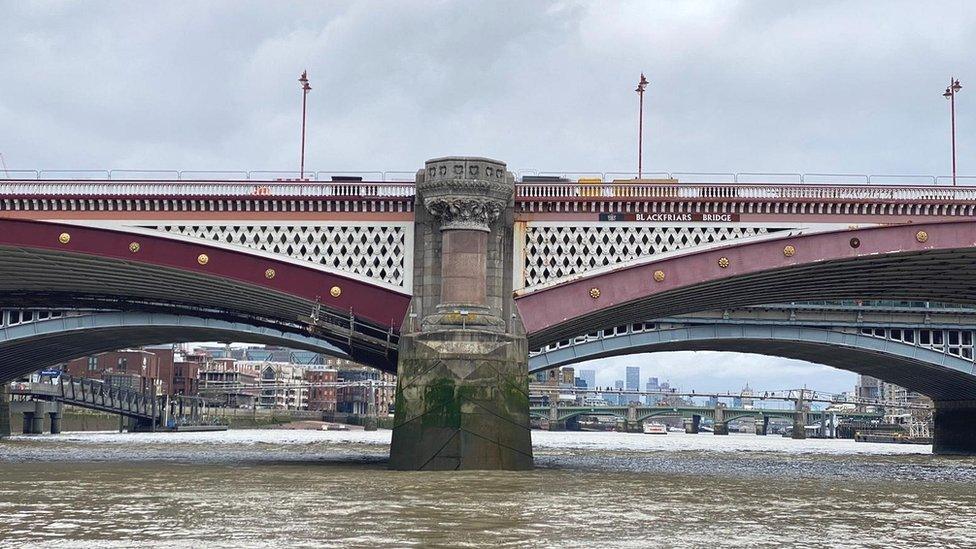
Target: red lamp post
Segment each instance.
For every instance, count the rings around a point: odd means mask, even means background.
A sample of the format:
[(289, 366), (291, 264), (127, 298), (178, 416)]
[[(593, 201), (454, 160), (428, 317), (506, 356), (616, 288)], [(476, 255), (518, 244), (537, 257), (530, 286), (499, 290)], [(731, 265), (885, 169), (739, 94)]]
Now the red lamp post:
[(301, 84), (303, 96), (302, 123), (301, 146), (300, 175), (300, 180), (304, 180), (304, 167), (305, 145), (306, 121), (306, 111), (307, 95), (311, 88), (307, 76), (307, 71), (303, 71), (299, 81)]
[(636, 90), (639, 96), (639, 115), (638, 158), (638, 179), (642, 179), (642, 137), (643, 115), (643, 101), (645, 89), (649, 83), (642, 72)]
[(961, 87), (960, 83), (958, 79), (950, 78), (950, 84), (946, 89), (943, 95), (950, 103), (951, 135), (952, 172), (952, 178), (953, 186), (956, 186), (956, 175), (957, 171), (956, 166), (955, 128), (954, 99), (956, 94), (960, 91)]

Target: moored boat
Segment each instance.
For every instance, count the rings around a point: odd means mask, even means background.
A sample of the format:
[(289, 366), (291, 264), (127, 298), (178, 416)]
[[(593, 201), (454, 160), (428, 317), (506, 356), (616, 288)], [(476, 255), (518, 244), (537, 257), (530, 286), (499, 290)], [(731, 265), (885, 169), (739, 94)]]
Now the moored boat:
[(660, 423), (652, 422), (645, 422), (643, 425), (643, 432), (646, 434), (655, 434), (666, 435), (668, 432), (666, 426)]

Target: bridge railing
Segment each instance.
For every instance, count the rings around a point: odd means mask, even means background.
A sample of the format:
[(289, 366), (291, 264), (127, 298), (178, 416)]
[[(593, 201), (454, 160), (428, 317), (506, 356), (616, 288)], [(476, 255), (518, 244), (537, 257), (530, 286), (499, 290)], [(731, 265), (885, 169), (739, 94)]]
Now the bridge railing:
[[(949, 176), (885, 174), (772, 173), (668, 172), (647, 173), (639, 180), (634, 173), (581, 171), (546, 172), (535, 170), (516, 170), (518, 200), (612, 199), (655, 200), (661, 199), (756, 200), (842, 200), (939, 201), (972, 200), (976, 197), (976, 176), (956, 176), (957, 186)], [(335, 197), (384, 198), (414, 196), (414, 171), (309, 171), (303, 179), (298, 172), (281, 171), (93, 170), (0, 170), (0, 196), (177, 196), (252, 197), (257, 196), (326, 198)]]
[(153, 417), (159, 413), (161, 409), (156, 396), (148, 392), (117, 386), (98, 380), (86, 378), (73, 378), (69, 375), (63, 374), (56, 378), (56, 385), (60, 397), (64, 402), (83, 406), (87, 405), (113, 411), (149, 417)]
[(523, 200), (590, 200), (594, 199), (661, 200), (690, 199), (721, 200), (776, 200), (895, 201), (970, 201), (976, 199), (976, 187), (949, 187), (929, 185), (922, 186), (810, 184), (692, 183), (676, 182), (670, 183), (585, 183), (571, 182), (519, 183), (516, 188), (516, 198)]
[(293, 197), (330, 198), (339, 197), (384, 198), (413, 197), (414, 187), (412, 183), (380, 182), (343, 182), (339, 183), (297, 182), (293, 183), (266, 181), (259, 182), (197, 181), (193, 182), (145, 181), (114, 181), (110, 182), (82, 181), (45, 181), (13, 180), (0, 183), (0, 196), (21, 196), (128, 197), (138, 198), (179, 196), (184, 197)]

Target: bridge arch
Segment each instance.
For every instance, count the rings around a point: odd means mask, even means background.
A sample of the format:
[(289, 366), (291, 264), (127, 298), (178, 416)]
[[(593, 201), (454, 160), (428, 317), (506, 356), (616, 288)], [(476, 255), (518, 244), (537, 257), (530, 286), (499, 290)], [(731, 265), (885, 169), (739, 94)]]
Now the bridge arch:
[(183, 314), (301, 334), (309, 332), (309, 317), (316, 316), (315, 331), (320, 338), (327, 339), (359, 362), (387, 369), (395, 368), (397, 334), (410, 299), (409, 292), (306, 262), (249, 249), (147, 231), (96, 227), (5, 218), (0, 219), (0, 303), (7, 307), (103, 309)]
[(570, 408), (559, 408), (558, 421), (565, 421), (580, 416), (589, 415), (613, 416), (619, 419), (627, 420), (627, 412), (626, 408), (622, 410), (607, 409), (603, 410), (596, 410), (589, 408), (574, 409)]
[(824, 328), (785, 325), (695, 324), (676, 328), (627, 333), (548, 350), (529, 358), (530, 373), (595, 359), (647, 352), (704, 350), (748, 353), (796, 359), (830, 366), (883, 379), (929, 396), (935, 400), (972, 400), (976, 394), (976, 378), (973, 362), (936, 351), (900, 342)]
[(764, 409), (755, 412), (741, 412), (737, 413), (733, 412), (724, 414), (724, 421), (729, 422), (748, 417), (758, 418), (757, 412), (761, 412), (763, 417), (772, 418), (778, 418), (792, 420), (796, 414), (790, 410)]
[(41, 368), (91, 354), (116, 350), (122, 341), (126, 345), (137, 346), (192, 341), (229, 341), (280, 345), (343, 357), (348, 356), (326, 340), (308, 335), (278, 330), (272, 327), (253, 325), (219, 319), (137, 311), (116, 311), (57, 317), (0, 328), (0, 383), (4, 383)]
[(530, 348), (536, 348), (611, 326), (682, 314), (763, 304), (829, 300), (921, 300), (976, 304), (976, 221), (964, 221), (878, 227), (807, 234), (792, 231), (784, 236), (744, 240), (707, 248), (648, 257), (519, 291), (516, 301), (528, 334)]
[(679, 408), (677, 409), (665, 409), (653, 410), (649, 412), (637, 415), (637, 421), (640, 422), (656, 417), (690, 417), (693, 415), (699, 415), (703, 417), (711, 417), (712, 414), (704, 410), (698, 411), (693, 411)]

